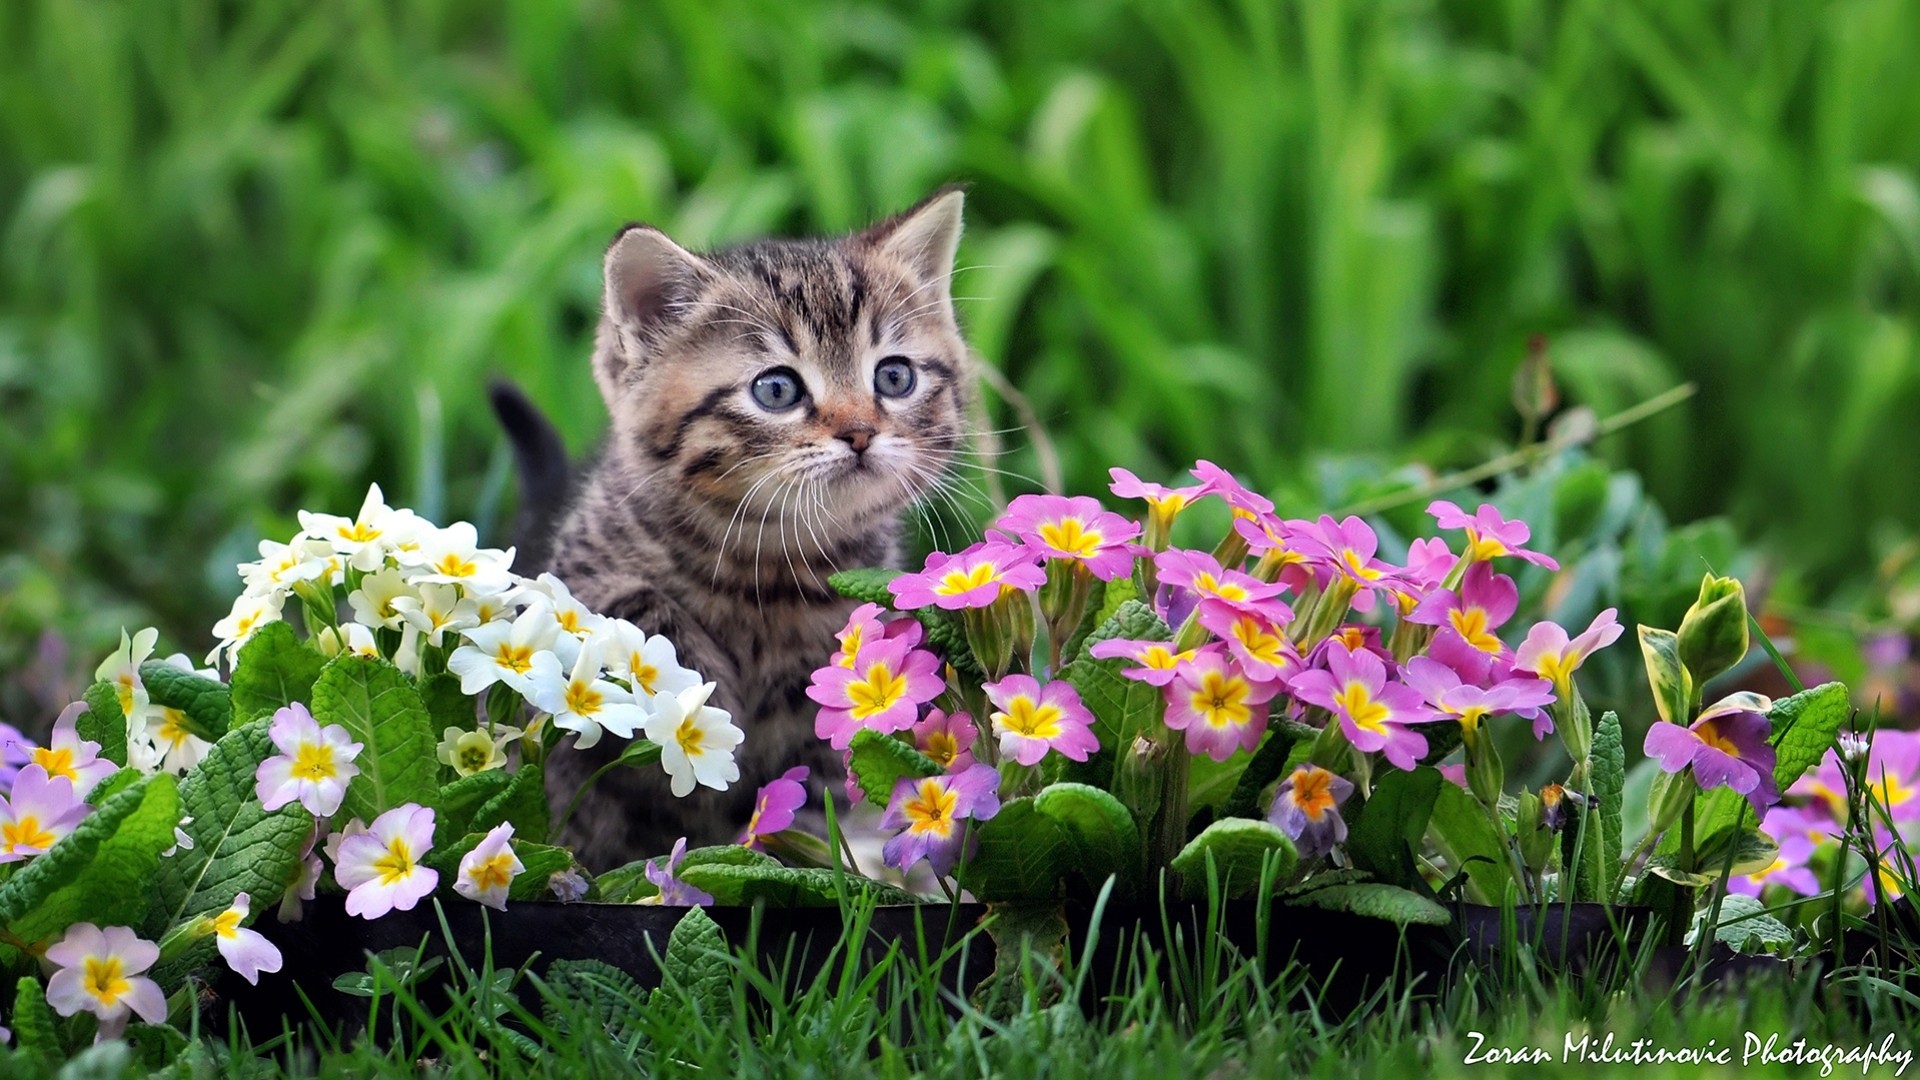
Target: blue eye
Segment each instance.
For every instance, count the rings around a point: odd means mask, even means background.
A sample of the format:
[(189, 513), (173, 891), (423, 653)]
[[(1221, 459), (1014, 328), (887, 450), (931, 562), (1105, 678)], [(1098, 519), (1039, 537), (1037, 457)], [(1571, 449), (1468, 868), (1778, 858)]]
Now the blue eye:
[(910, 362), (902, 357), (891, 357), (881, 362), (875, 370), (874, 383), (876, 392), (885, 397), (903, 397), (912, 392), (916, 384), (916, 374)]
[(757, 404), (771, 411), (783, 411), (792, 407), (799, 402), (805, 393), (797, 373), (785, 367), (770, 370), (757, 376), (751, 385), (751, 393)]

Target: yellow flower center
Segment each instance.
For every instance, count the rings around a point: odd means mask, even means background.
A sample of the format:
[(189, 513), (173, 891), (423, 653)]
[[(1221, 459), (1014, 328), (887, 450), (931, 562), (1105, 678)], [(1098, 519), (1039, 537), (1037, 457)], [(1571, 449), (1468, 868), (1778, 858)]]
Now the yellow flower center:
[(343, 525), (337, 528), (337, 535), (342, 539), (350, 542), (363, 543), (369, 542), (379, 538), (383, 532), (363, 522), (355, 522), (350, 525)]
[(680, 723), (675, 732), (675, 740), (682, 752), (690, 759), (701, 755), (704, 735), (696, 723), (694, 717), (690, 715)]
[(1251, 595), (1244, 586), (1230, 582), (1221, 582), (1210, 571), (1203, 571), (1194, 578), (1194, 590), (1232, 601), (1244, 601)]
[(1501, 652), (1502, 644), (1499, 638), (1488, 629), (1486, 611), (1478, 607), (1462, 607), (1451, 610), (1448, 614), (1450, 624), (1471, 646), (1482, 652), (1497, 654)]
[(125, 977), (123, 960), (119, 956), (109, 955), (102, 957), (89, 956), (84, 959), (82, 989), (104, 1007), (113, 1007), (133, 989), (130, 981)]
[(1055, 739), (1061, 732), (1061, 723), (1065, 715), (1058, 705), (1051, 703), (1041, 703), (1026, 695), (1020, 695), (1013, 699), (1005, 712), (996, 713), (995, 717), (1010, 731), (1025, 737), (1046, 740)]
[(1070, 517), (1053, 522), (1046, 522), (1039, 526), (1038, 532), (1043, 542), (1056, 550), (1075, 556), (1086, 558), (1094, 556), (1105, 539), (1099, 531), (1086, 528), (1081, 519)]
[(958, 795), (936, 780), (929, 779), (922, 782), (917, 796), (906, 801), (902, 808), (910, 823), (909, 831), (915, 833), (935, 832), (944, 837), (951, 832), (953, 825), (953, 814), (957, 806)]
[(569, 711), (583, 717), (589, 717), (601, 710), (604, 700), (604, 695), (587, 682), (570, 682), (566, 692), (565, 699)]
[(120, 674), (116, 679), (115, 686), (117, 698), (123, 713), (130, 718), (135, 710), (135, 704), (136, 676), (130, 672)]
[(1477, 529), (1469, 527), (1465, 531), (1468, 542), (1467, 555), (1468, 561), (1484, 561), (1510, 553), (1508, 547), (1501, 541), (1496, 538), (1482, 536)]
[(1882, 778), (1869, 781), (1869, 789), (1875, 800), (1890, 810), (1910, 801), (1920, 789), (1906, 786), (1897, 775), (1889, 773)]
[(212, 926), (216, 935), (223, 938), (232, 938), (237, 937), (241, 916), (240, 911), (230, 908), (212, 919)]
[(1295, 804), (1305, 815), (1316, 821), (1320, 820), (1326, 813), (1335, 809), (1335, 801), (1332, 791), (1333, 773), (1315, 766), (1296, 778), (1291, 794)]
[(984, 586), (994, 581), (998, 575), (998, 567), (989, 562), (980, 562), (968, 570), (951, 570), (945, 573), (934, 590), (936, 594), (946, 596), (960, 595)]
[(439, 575), (463, 578), (471, 576), (479, 570), (476, 562), (462, 557), (458, 553), (449, 552), (431, 567)]
[(645, 662), (639, 652), (635, 652), (630, 656), (629, 675), (634, 688), (650, 695), (655, 693), (655, 685), (659, 676), (659, 671), (655, 666)]
[(190, 737), (191, 733), (186, 726), (184, 711), (175, 708), (167, 707), (162, 710), (162, 722), (158, 728), (157, 737), (170, 749), (179, 747)]
[(1141, 662), (1146, 668), (1156, 670), (1173, 670), (1182, 660), (1191, 658), (1191, 651), (1175, 654), (1168, 646), (1156, 644), (1148, 647), (1141, 657)]
[(468, 872), (469, 879), (476, 888), (483, 892), (506, 888), (511, 884), (513, 855), (503, 852), (470, 868)]
[(1285, 666), (1290, 661), (1284, 650), (1284, 640), (1278, 636), (1270, 633), (1256, 620), (1250, 617), (1242, 616), (1236, 620), (1232, 628), (1233, 635), (1240, 643), (1247, 654), (1258, 661), (1277, 667)]
[(293, 779), (314, 783), (337, 776), (335, 756), (331, 747), (323, 743), (308, 742), (300, 744), (290, 772)]
[(508, 669), (518, 674), (525, 674), (531, 667), (531, 660), (534, 650), (529, 646), (501, 643), (496, 655), (496, 662), (500, 667)]
[(494, 760), (494, 746), (490, 737), (485, 732), (471, 732), (463, 734), (456, 742), (454, 752), (456, 770), (466, 775), (485, 771)]
[(949, 767), (959, 754), (958, 740), (950, 733), (945, 731), (937, 731), (928, 736), (921, 752), (944, 768)]
[(380, 882), (384, 886), (391, 887), (404, 881), (413, 873), (415, 865), (411, 851), (404, 838), (395, 838), (389, 845), (387, 852), (373, 863), (374, 870), (378, 873)]
[(1696, 733), (1707, 746), (1722, 752), (1737, 759), (1741, 756), (1740, 748), (1728, 737), (1720, 732), (1716, 721), (1710, 720), (1700, 726)]
[(1201, 685), (1192, 692), (1189, 701), (1190, 706), (1211, 728), (1243, 727), (1252, 720), (1252, 710), (1246, 702), (1248, 687), (1246, 681), (1237, 677), (1230, 677), (1219, 671), (1207, 671), (1202, 678)]
[(1373, 699), (1367, 686), (1361, 681), (1355, 680), (1348, 682), (1336, 696), (1336, 702), (1357, 727), (1380, 734), (1387, 734), (1386, 722), (1390, 710), (1383, 704)]
[(579, 634), (581, 630), (580, 616), (578, 611), (568, 610), (557, 613), (556, 620), (562, 629), (571, 634)]
[(1383, 572), (1376, 568), (1368, 566), (1352, 549), (1343, 549), (1341, 554), (1343, 563), (1349, 575), (1356, 580), (1363, 581), (1371, 581), (1379, 579)]
[(237, 620), (235, 630), (235, 637), (243, 637), (251, 633), (260, 618), (260, 614), (256, 612), (244, 616)]
[(57, 840), (55, 835), (41, 827), (36, 816), (27, 815), (12, 823), (0, 823), (0, 847), (9, 853), (21, 848), (34, 848), (43, 851), (52, 847)]
[(864, 637), (864, 625), (855, 625), (839, 638), (841, 645), (841, 658), (838, 665), (852, 670)]
[(1574, 669), (1568, 662), (1569, 658), (1567, 654), (1558, 652), (1549, 652), (1541, 655), (1534, 665), (1535, 674), (1551, 682), (1558, 688), (1564, 688)]
[(904, 674), (895, 674), (886, 663), (875, 663), (869, 668), (865, 679), (848, 684), (847, 694), (852, 706), (851, 712), (854, 719), (863, 720), (886, 711), (901, 701), (907, 690), (907, 680)]
[(1336, 630), (1332, 636), (1343, 643), (1350, 652), (1357, 651), (1365, 646), (1366, 637), (1362, 627), (1349, 625)]
[(1487, 716), (1489, 711), (1486, 707), (1477, 705), (1466, 708), (1457, 714), (1462, 727), (1464, 736), (1470, 739), (1476, 737), (1479, 723)]
[(80, 780), (77, 769), (74, 765), (72, 749), (64, 747), (42, 747), (33, 749), (30, 756), (31, 763), (40, 765), (50, 778), (57, 777), (64, 777), (76, 783)]

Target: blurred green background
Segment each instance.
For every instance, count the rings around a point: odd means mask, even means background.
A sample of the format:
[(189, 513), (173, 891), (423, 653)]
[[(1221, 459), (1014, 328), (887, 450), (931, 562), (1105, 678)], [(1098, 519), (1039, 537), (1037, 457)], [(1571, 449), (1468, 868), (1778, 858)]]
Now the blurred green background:
[[(1598, 445), (1582, 476), (1632, 469), (1672, 521), (1728, 517), (1623, 549), (1687, 591), (1712, 550), (1765, 578), (1791, 630), (1859, 669), (1859, 642), (1890, 648), (1920, 617), (1913, 534), (1920, 519), (1920, 6), (1905, 0), (1539, 0), (1241, 3), (1212, 0), (953, 0), (901, 6), (781, 0), (286, 2), (19, 0), (0, 5), (0, 713), (40, 709), (128, 627), (157, 623), (171, 645), (201, 652), (256, 538), (291, 535), (295, 507), (352, 511), (370, 479), (433, 518), (472, 518), (500, 542), (513, 491), (482, 386), (508, 372), (554, 415), (576, 452), (589, 449), (604, 419), (586, 367), (603, 243), (623, 221), (645, 218), (695, 247), (762, 234), (850, 229), (956, 177), (973, 182), (958, 290), (971, 338), (1044, 419), (1070, 490), (1098, 491), (1113, 463), (1160, 477), (1204, 455), (1277, 492), (1292, 510), (1333, 508), (1497, 456), (1524, 435), (1509, 386), (1532, 335), (1543, 335), (1564, 403), (1607, 415), (1690, 380), (1699, 396)], [(1037, 475), (1032, 440), (1012, 437), (1006, 468)]]

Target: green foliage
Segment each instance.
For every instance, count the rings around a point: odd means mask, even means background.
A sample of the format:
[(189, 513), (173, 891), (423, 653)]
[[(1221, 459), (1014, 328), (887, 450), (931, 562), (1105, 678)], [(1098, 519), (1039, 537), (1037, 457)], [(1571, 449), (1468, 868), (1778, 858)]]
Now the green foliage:
[(1736, 894), (1728, 894), (1722, 897), (1714, 932), (1715, 940), (1741, 952), (1777, 952), (1793, 946), (1796, 941), (1792, 930), (1768, 912), (1766, 905), (1759, 898)]
[(149, 932), (157, 937), (189, 918), (224, 911), (241, 891), (249, 893), (251, 910), (257, 914), (277, 902), (298, 873), (303, 845), (313, 826), (313, 817), (295, 801), (268, 813), (256, 797), (255, 773), (260, 763), (278, 752), (267, 734), (272, 720), (264, 717), (227, 732), (179, 785), (181, 810), (190, 820), (183, 827), (194, 843), (162, 861), (154, 888), (156, 904), (148, 921)]
[(1208, 895), (1209, 868), (1223, 895), (1238, 896), (1256, 888), (1262, 879), (1263, 865), (1270, 856), (1276, 860), (1276, 880), (1285, 882), (1299, 862), (1294, 844), (1279, 828), (1265, 821), (1240, 818), (1229, 818), (1210, 824), (1170, 861), (1171, 869), (1181, 875), (1183, 891), (1189, 896), (1200, 897)]
[(99, 756), (124, 767), (127, 753), (127, 730), (126, 715), (120, 704), (115, 688), (107, 682), (101, 681), (91, 685), (82, 696), (89, 708), (75, 719), (76, 733), (80, 739), (100, 744)]
[(1262, 791), (1282, 778), (1290, 754), (1295, 746), (1312, 739), (1317, 733), (1307, 726), (1286, 720), (1277, 720), (1271, 727), (1241, 773), (1232, 792), (1220, 810), (1223, 817), (1254, 817), (1262, 811), (1259, 802)]
[(428, 712), (431, 730), (437, 736), (448, 727), (457, 727), (467, 731), (473, 729), (478, 722), (475, 701), (460, 691), (459, 678), (447, 672), (441, 672), (418, 681), (417, 689)]
[(230, 683), (233, 717), (244, 722), (296, 702), (309, 703), (314, 686), (327, 659), (298, 638), (290, 625), (284, 622), (273, 622), (261, 628), (239, 648)]
[(887, 805), (898, 781), (903, 778), (938, 776), (943, 771), (938, 763), (902, 740), (868, 729), (863, 729), (855, 733), (849, 745), (852, 755), (850, 767), (857, 783), (869, 802), (882, 808)]
[(1369, 882), (1353, 884), (1339, 884), (1309, 891), (1290, 901), (1296, 904), (1350, 912), (1358, 915), (1385, 920), (1404, 926), (1413, 924), (1446, 925), (1452, 920), (1448, 910), (1428, 897), (1407, 889), (1382, 883)]
[(140, 667), (141, 680), (154, 704), (179, 710), (184, 714), (186, 727), (195, 735), (210, 742), (220, 739), (229, 728), (233, 712), (229, 688), (221, 681), (208, 678), (163, 662), (149, 661)]
[(1504, 838), (1496, 831), (1483, 806), (1466, 791), (1455, 784), (1443, 783), (1437, 788), (1430, 821), (1434, 834), (1448, 856), (1453, 870), (1464, 870), (1473, 889), (1482, 903), (1501, 903), (1510, 894), (1519, 896), (1520, 883), (1514, 881)]
[[(512, 851), (522, 864), (524, 870), (508, 884), (508, 901), (551, 899), (550, 882), (552, 875), (569, 869), (573, 864), (572, 854), (566, 849), (535, 842), (522, 841), (517, 834), (509, 842)], [(423, 863), (440, 874), (440, 888), (452, 896), (461, 860), (485, 839), (485, 832), (469, 832), (452, 843), (441, 841), (422, 859)], [(443, 834), (436, 827), (436, 836)]]
[(142, 925), (153, 900), (152, 885), (164, 850), (175, 846), (173, 831), (181, 812), (180, 794), (171, 775), (151, 777), (105, 801), (48, 852), (28, 862), (0, 888), (0, 925), (15, 939), (29, 943), (51, 941), (76, 922), (90, 921), (100, 925)]
[(958, 866), (958, 882), (982, 901), (1037, 900), (1053, 896), (1075, 861), (1074, 841), (1063, 828), (1036, 808), (1032, 797), (1008, 799), (992, 819), (972, 825), (978, 840), (977, 852)]
[(1033, 808), (1042, 816), (1058, 825), (1070, 840), (1076, 867), (1090, 886), (1097, 888), (1110, 876), (1118, 876), (1121, 895), (1131, 892), (1140, 879), (1143, 851), (1139, 830), (1130, 811), (1116, 798), (1104, 790), (1086, 785), (1066, 782), (1049, 785), (1034, 797)]
[(1689, 724), (1693, 718), (1691, 703), (1695, 688), (1692, 678), (1680, 660), (1678, 650), (1678, 639), (1674, 632), (1641, 625), (1638, 631), (1648, 682), (1661, 720), (1674, 723)]
[[(1356, 867), (1366, 871), (1380, 882), (1424, 889), (1414, 856), (1421, 844), (1442, 786), (1448, 786), (1436, 769), (1422, 766), (1410, 772), (1389, 768), (1376, 781), (1371, 797), (1367, 798), (1351, 821), (1347, 849)], [(1360, 801), (1356, 797), (1349, 808)]]
[(59, 1062), (66, 1057), (66, 1051), (60, 1036), (57, 1019), (46, 1001), (43, 988), (39, 979), (28, 976), (18, 979), (12, 1008), (8, 1019), (13, 1035), (12, 1044), (17, 1052), (38, 1058), (41, 1063)]
[(563, 1034), (571, 1034), (575, 1023), (584, 1021), (616, 1043), (632, 1044), (644, 1039), (644, 1009), (650, 993), (623, 971), (602, 961), (593, 959), (559, 959), (549, 964), (542, 980), (546, 993), (541, 1016), (548, 1027)]
[(479, 811), (503, 792), (512, 781), (513, 775), (503, 768), (486, 771), (458, 778), (440, 787), (437, 803), (436, 831), (449, 835), (461, 835), (475, 831), (474, 824)]
[(671, 932), (663, 961), (664, 987), (679, 992), (692, 1007), (698, 1020), (714, 1024), (730, 1013), (732, 1001), (728, 943), (715, 922), (699, 907), (688, 910)]
[(410, 802), (432, 807), (438, 795), (436, 739), (429, 727), (426, 709), (408, 678), (387, 661), (344, 653), (325, 665), (312, 688), (311, 712), (321, 725), (341, 724), (363, 748), (353, 763), (361, 770), (349, 783), (340, 813), (370, 822), (382, 812)]
[(1617, 714), (1610, 711), (1603, 715), (1594, 730), (1591, 752), (1590, 786), (1598, 807), (1597, 812), (1583, 812), (1582, 817), (1587, 824), (1582, 868), (1577, 888), (1580, 899), (1611, 899), (1624, 855), (1624, 826), (1625, 760), (1622, 728)]
[(504, 788), (483, 803), (474, 814), (468, 827), (470, 831), (485, 832), (504, 822), (512, 822), (516, 837), (535, 843), (545, 842), (550, 832), (550, 806), (545, 789), (543, 769), (537, 764), (522, 763)]
[[(1089, 649), (1102, 642), (1115, 639), (1170, 641), (1173, 633), (1147, 605), (1133, 599), (1125, 600), (1085, 638), (1077, 655), (1060, 670), (1059, 677), (1073, 686), (1094, 716), (1093, 730), (1101, 748), (1097, 758), (1106, 769), (1159, 717), (1165, 700), (1159, 688), (1121, 676), (1120, 671), (1131, 664), (1123, 659), (1095, 659)], [(1131, 805), (1136, 816), (1142, 816), (1142, 806)]]
[(854, 875), (837, 875), (830, 869), (813, 867), (789, 868), (763, 856), (764, 861), (744, 862), (708, 862), (696, 865), (681, 864), (676, 873), (677, 878), (713, 896), (716, 904), (724, 906), (750, 906), (759, 902), (774, 908), (835, 907), (843, 891), (852, 898), (870, 898), (879, 903), (900, 904), (916, 902), (911, 894), (889, 885)]

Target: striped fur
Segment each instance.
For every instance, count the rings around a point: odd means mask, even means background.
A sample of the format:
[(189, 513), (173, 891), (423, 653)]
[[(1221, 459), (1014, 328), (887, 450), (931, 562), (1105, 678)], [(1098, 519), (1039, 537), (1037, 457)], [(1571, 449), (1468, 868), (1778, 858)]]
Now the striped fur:
[[(584, 603), (674, 640), (683, 662), (717, 683), (713, 704), (728, 710), (747, 735), (738, 757), (742, 779), (730, 790), (672, 798), (660, 770), (614, 770), (590, 793), (563, 838), (591, 868), (662, 853), (683, 834), (694, 845), (731, 839), (744, 826), (757, 787), (796, 763), (812, 766), (816, 777), (838, 776), (841, 761), (812, 736), (815, 707), (804, 692), (851, 608), (824, 584), (835, 569), (896, 563), (900, 512), (946, 472), (964, 437), (966, 349), (954, 317), (948, 282), (960, 225), (961, 192), (945, 189), (898, 217), (847, 238), (767, 241), (702, 255), (688, 253), (651, 228), (628, 227), (607, 253), (607, 301), (592, 363), (612, 420), (609, 442), (559, 527), (552, 569)], [(549, 791), (557, 807), (618, 749), (609, 739), (593, 750), (555, 754)], [(797, 371), (809, 392), (801, 403), (780, 413), (758, 407), (750, 392), (756, 376), (782, 366)], [(874, 388), (875, 365), (897, 356), (912, 362), (918, 385), (904, 398), (883, 398)]]

